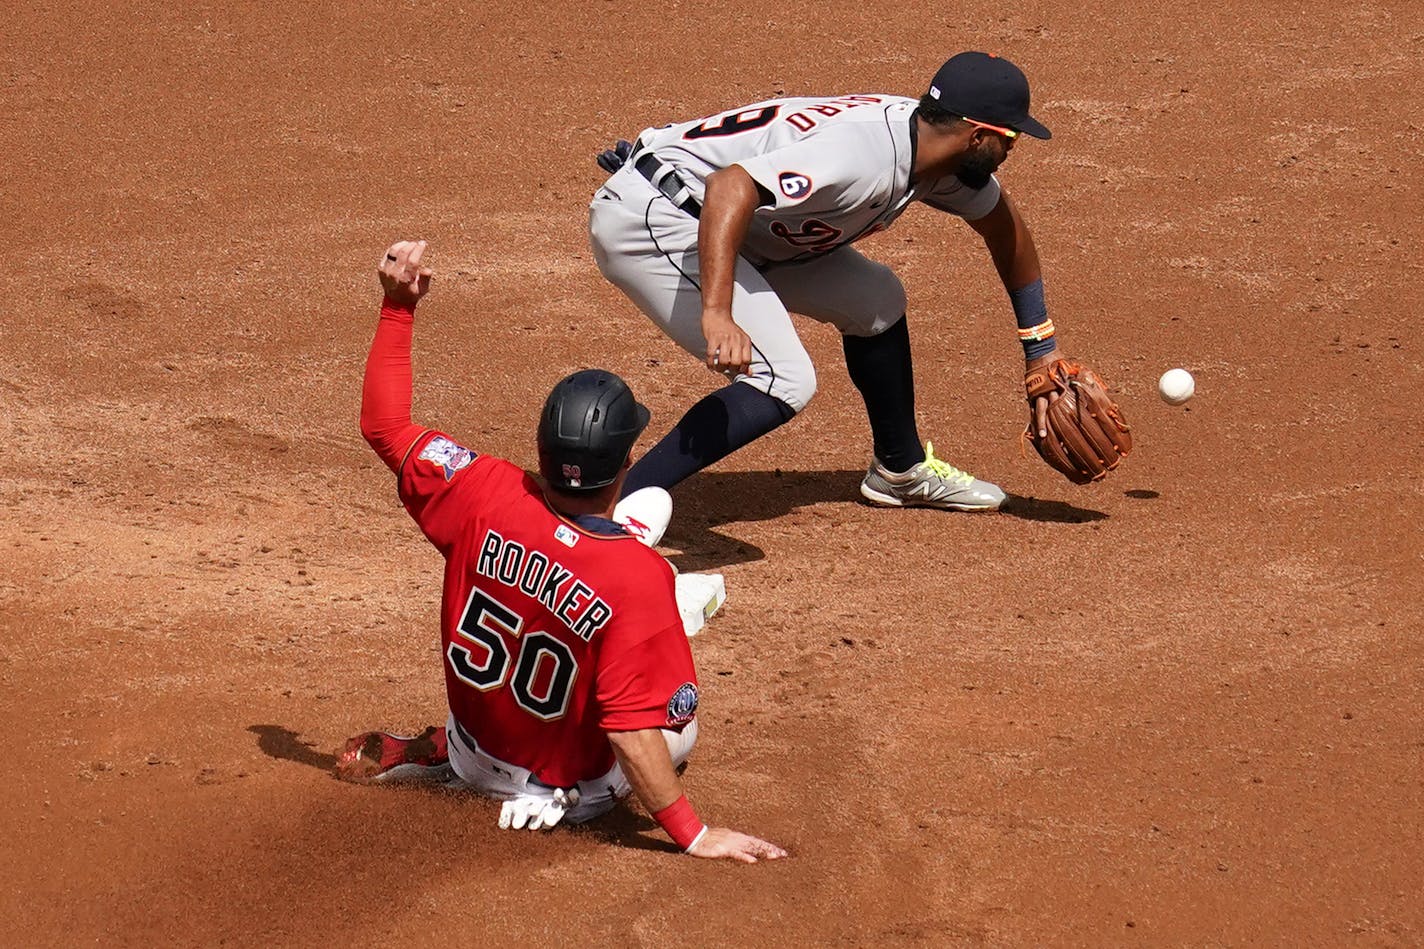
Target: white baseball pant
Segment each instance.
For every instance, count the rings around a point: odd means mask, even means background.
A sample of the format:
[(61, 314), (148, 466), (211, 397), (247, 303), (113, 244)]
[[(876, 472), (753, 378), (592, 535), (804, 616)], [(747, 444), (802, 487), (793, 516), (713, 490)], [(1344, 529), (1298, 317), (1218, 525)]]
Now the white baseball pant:
[[(447, 721), (448, 752), (450, 763), (460, 782), (465, 788), (500, 801), (529, 796), (553, 798), (553, 788), (536, 781), (528, 770), (505, 762), (485, 753), (457, 723), (452, 714)], [(632, 788), (616, 762), (606, 774), (577, 783), (580, 801), (562, 820), (573, 823), (582, 823), (602, 815), (612, 809), (617, 801), (631, 794)], [(694, 718), (680, 732), (662, 729), (674, 767), (680, 767), (689, 757), (697, 738), (697, 723)]]

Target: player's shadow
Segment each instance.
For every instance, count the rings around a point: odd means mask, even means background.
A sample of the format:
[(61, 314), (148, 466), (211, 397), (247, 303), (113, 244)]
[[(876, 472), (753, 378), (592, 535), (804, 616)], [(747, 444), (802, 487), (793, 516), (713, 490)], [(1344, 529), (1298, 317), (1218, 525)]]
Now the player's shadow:
[(296, 732), (279, 725), (250, 725), (247, 730), (257, 736), (258, 748), (269, 757), (290, 761), (331, 772), (337, 763), (337, 755), (316, 751), (311, 743), (301, 740)]
[[(300, 739), (296, 732), (279, 725), (250, 725), (247, 730), (256, 735), (259, 749), (270, 757), (309, 766), (324, 772), (333, 780), (339, 780), (334, 771), (339, 756), (315, 750), (312, 743)], [(442, 795), (462, 793), (440, 785), (411, 783), (388, 786), (387, 790), (398, 792)]]
[(1110, 517), (1107, 513), (1093, 509), (1081, 508), (1063, 501), (1041, 499), (1029, 496), (1008, 495), (1000, 510), (1001, 514), (1032, 521), (1070, 524), (1100, 521)]
[[(607, 843), (632, 849), (676, 853), (677, 849), (671, 842), (648, 833), (658, 831), (658, 825), (647, 816), (632, 809), (627, 801), (619, 801), (610, 812), (584, 825), (569, 825), (574, 832), (588, 835)], [(338, 756), (316, 751), (310, 742), (302, 740), (296, 732), (279, 725), (250, 725), (247, 730), (256, 735), (259, 749), (270, 757), (306, 765), (332, 774)], [(404, 785), (392, 787), (388, 790), (431, 794), (443, 796), (459, 796), (472, 792), (440, 786)]]
[(679, 570), (693, 572), (763, 559), (767, 556), (761, 548), (723, 533), (715, 529), (729, 523), (770, 520), (782, 517), (801, 507), (840, 502), (852, 502), (859, 497), (858, 485), (864, 471), (774, 471), (744, 472), (702, 472), (673, 489), (674, 514), (662, 545), (681, 549), (684, 553), (670, 557)]
[(576, 833), (585, 834), (604, 843), (633, 849), (677, 854), (678, 848), (664, 837), (649, 836), (649, 832), (658, 830), (658, 826), (651, 818), (635, 811), (625, 799), (619, 802), (611, 811), (587, 823), (572, 827)]
[[(662, 545), (684, 551), (670, 557), (680, 570), (694, 572), (763, 559), (767, 554), (760, 548), (716, 529), (730, 523), (769, 520), (783, 517), (800, 508), (818, 505), (860, 505), (859, 485), (865, 471), (855, 470), (720, 472), (702, 472), (674, 489), (674, 515)], [(999, 514), (1026, 520), (1072, 524), (1104, 520), (1108, 514), (1060, 501), (1010, 495)], [(953, 515), (924, 510), (924, 516), (982, 516), (986, 515)], [(848, 507), (845, 519), (850, 520), (855, 516)]]

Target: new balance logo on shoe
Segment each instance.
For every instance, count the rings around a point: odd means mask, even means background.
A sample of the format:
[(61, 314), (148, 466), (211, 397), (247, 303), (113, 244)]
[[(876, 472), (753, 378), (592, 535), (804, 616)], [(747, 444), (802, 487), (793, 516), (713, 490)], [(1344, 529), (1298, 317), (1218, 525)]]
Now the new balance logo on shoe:
[(934, 456), (932, 444), (926, 443), (925, 460), (903, 474), (892, 473), (877, 461), (872, 463), (861, 485), (861, 494), (869, 503), (880, 506), (907, 507), (931, 507), (948, 510), (969, 511), (996, 511), (1004, 501), (1004, 492), (993, 484), (977, 479)]

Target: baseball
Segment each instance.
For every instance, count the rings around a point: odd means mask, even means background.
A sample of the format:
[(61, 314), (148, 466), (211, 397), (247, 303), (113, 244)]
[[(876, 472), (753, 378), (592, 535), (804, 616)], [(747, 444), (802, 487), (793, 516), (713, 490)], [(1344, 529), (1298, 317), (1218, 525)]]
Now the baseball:
[(1180, 368), (1173, 368), (1164, 373), (1159, 380), (1159, 393), (1164, 401), (1172, 405), (1180, 405), (1186, 402), (1193, 396), (1195, 389), (1194, 377), (1187, 370)]

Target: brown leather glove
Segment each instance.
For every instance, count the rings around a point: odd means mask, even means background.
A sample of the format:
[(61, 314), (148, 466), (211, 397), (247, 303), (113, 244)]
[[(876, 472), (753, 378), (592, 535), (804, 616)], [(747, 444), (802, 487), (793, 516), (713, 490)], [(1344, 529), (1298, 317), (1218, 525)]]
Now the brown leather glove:
[(1025, 375), (1025, 391), (1031, 406), (1037, 397), (1057, 392), (1059, 397), (1051, 402), (1047, 411), (1045, 437), (1039, 437), (1034, 425), (1030, 424), (1024, 433), (1044, 461), (1075, 483), (1084, 484), (1101, 479), (1131, 451), (1132, 441), (1129, 427), (1108, 392), (1107, 384), (1092, 370), (1071, 360), (1058, 359), (1044, 367), (1032, 370)]

